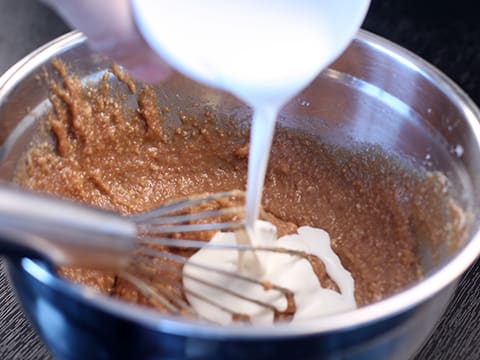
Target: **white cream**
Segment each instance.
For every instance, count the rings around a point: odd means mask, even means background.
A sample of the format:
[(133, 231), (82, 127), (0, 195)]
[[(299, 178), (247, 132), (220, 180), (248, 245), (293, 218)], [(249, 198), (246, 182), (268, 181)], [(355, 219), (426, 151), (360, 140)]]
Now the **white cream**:
[[(354, 296), (354, 282), (350, 273), (344, 269), (338, 257), (332, 250), (328, 234), (323, 230), (310, 227), (300, 227), (297, 234), (284, 236), (277, 240), (275, 226), (267, 222), (256, 221), (254, 241), (256, 246), (277, 247), (299, 250), (318, 256), (325, 266), (328, 274), (340, 289), (340, 293), (322, 287), (309, 262), (296, 256), (260, 251), (256, 252), (261, 268), (251, 266), (243, 260), (240, 265), (237, 250), (222, 250), (202, 249), (190, 258), (183, 270), (183, 282), (188, 301), (203, 318), (225, 325), (232, 322), (231, 314), (196, 297), (191, 293), (196, 293), (237, 313), (249, 315), (253, 324), (272, 324), (274, 315), (272, 311), (191, 279), (189, 275), (203, 279), (221, 287), (230, 289), (245, 296), (270, 303), (282, 310), (286, 309), (287, 303), (285, 296), (274, 290), (266, 290), (261, 286), (193, 266), (192, 263), (201, 264), (227, 271), (248, 276), (290, 289), (294, 294), (296, 312), (292, 321), (294, 322), (349, 310), (356, 308)], [(236, 237), (234, 233), (219, 233), (210, 241), (215, 244), (236, 244)]]

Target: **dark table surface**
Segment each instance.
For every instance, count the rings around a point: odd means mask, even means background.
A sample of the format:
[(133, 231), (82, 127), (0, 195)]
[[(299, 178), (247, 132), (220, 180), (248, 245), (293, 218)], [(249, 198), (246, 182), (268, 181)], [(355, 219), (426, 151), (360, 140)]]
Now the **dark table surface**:
[[(436, 66), (461, 86), (472, 98), (476, 103), (480, 105), (480, 22), (476, 9), (476, 0), (373, 0), (371, 7), (363, 28), (385, 37), (411, 50)], [(458, 289), (450, 305), (431, 336), (417, 354), (414, 360), (449, 360), (453, 359), (472, 360), (480, 360), (480, 260), (462, 278)], [(0, 72), (5, 71), (8, 67), (35, 48), (69, 30), (55, 15), (35, 0), (0, 0)], [(31, 360), (52, 358), (39, 339), (24, 316), (7, 281), (2, 261), (0, 258), (0, 359), (20, 359)]]

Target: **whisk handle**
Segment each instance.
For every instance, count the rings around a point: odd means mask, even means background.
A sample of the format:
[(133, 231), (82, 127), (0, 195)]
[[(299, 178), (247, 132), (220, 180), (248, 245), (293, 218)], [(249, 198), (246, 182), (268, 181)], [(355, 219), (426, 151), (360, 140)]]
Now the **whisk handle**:
[(12, 256), (24, 253), (25, 256), (39, 254), (57, 264), (69, 264), (102, 267), (118, 267), (128, 261), (128, 256), (135, 244), (136, 228), (134, 224), (126, 218), (113, 213), (93, 208), (77, 203), (21, 190), (3, 185), (0, 189), (0, 250), (3, 254)]

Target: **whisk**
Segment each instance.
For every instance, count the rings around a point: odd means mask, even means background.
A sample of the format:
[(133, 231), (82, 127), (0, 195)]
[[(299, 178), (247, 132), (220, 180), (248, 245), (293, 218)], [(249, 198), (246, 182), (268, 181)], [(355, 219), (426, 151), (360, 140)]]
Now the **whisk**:
[[(242, 217), (244, 206), (231, 205), (236, 201), (244, 199), (244, 192), (237, 190), (192, 196), (170, 202), (143, 213), (125, 216), (73, 202), (0, 185), (0, 249), (6, 256), (26, 256), (40, 258), (53, 265), (71, 265), (115, 270), (118, 274), (133, 284), (151, 303), (160, 305), (170, 313), (200, 317), (182, 294), (181, 278), (183, 266), (194, 251), (204, 247), (240, 251), (269, 251), (303, 257), (311, 262), (315, 261), (312, 256), (301, 251), (279, 248), (255, 247), (245, 243), (238, 245), (221, 245), (180, 237), (190, 233), (225, 230), (239, 232), (239, 236), (247, 236)], [(278, 291), (287, 301), (287, 309), (280, 309), (269, 303), (245, 295), (230, 289), (221, 289), (231, 295), (273, 311), (275, 319), (289, 319), (295, 312), (294, 295), (289, 289), (233, 272), (229, 272), (204, 264), (197, 264), (190, 261), (189, 265), (244, 281), (261, 286), (267, 291)], [(218, 303), (205, 298), (201, 299), (231, 314), (233, 320), (249, 322), (248, 315), (237, 313)], [(186, 275), (206, 286), (219, 287), (205, 278)], [(213, 202), (225, 202), (219, 209), (205, 209), (204, 205)], [(201, 294), (189, 294), (201, 298)]]

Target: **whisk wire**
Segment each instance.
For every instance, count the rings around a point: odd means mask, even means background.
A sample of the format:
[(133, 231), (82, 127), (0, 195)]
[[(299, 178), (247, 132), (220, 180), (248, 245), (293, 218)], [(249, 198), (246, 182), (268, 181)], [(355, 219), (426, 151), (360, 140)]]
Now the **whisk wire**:
[(154, 209), (147, 212), (130, 216), (132, 220), (138, 223), (146, 222), (152, 220), (158, 219), (160, 217), (194, 207), (198, 205), (213, 201), (219, 200), (223, 198), (236, 198), (243, 199), (245, 196), (245, 192), (238, 190), (233, 190), (229, 191), (197, 195), (192, 195), (185, 198), (166, 203)]
[(178, 233), (197, 232), (207, 231), (214, 230), (228, 230), (226, 229), (234, 230), (242, 227), (243, 226), (242, 222), (232, 221), (234, 222), (203, 223), (205, 224), (196, 223), (194, 224), (164, 225), (146, 224), (138, 224), (138, 235), (143, 236), (146, 234), (157, 234), (161, 233), (166, 234)]
[(153, 219), (150, 219), (148, 223), (151, 225), (163, 225), (177, 223), (181, 223), (212, 218), (223, 218), (227, 216), (240, 214), (244, 211), (244, 207), (234, 207), (230, 208), (225, 208), (216, 210), (208, 211), (204, 211), (196, 213), (192, 213), (183, 215), (179, 215), (164, 217), (157, 217)]
[[(223, 292), (224, 293), (257, 305), (270, 310), (275, 313), (280, 313), (283, 311), (271, 304), (251, 297), (246, 296), (238, 292), (211, 282), (202, 278), (187, 273), (183, 273), (181, 269), (159, 261), (155, 261), (150, 258), (143, 258), (142, 265), (150, 265), (147, 271), (158, 274), (158, 270), (162, 270), (180, 278), (184, 277), (203, 285)], [(265, 283), (249, 277), (226, 271), (213, 267), (195, 263), (189, 261), (183, 257), (175, 254), (167, 253), (163, 253), (163, 251), (154, 250), (152, 251), (146, 251), (157, 258), (161, 256), (169, 260), (184, 263), (188, 261), (189, 265), (199, 268), (205, 271), (213, 272), (231, 277), (230, 278), (252, 283), (266, 290)], [(237, 312), (215, 301), (187, 288), (183, 288), (184, 292), (199, 299), (228, 313), (237, 318), (247, 320), (248, 316)], [(173, 297), (171, 293), (165, 294), (165, 296), (173, 299), (176, 303), (180, 303), (182, 308), (188, 311), (192, 314), (196, 314), (192, 308), (180, 298), (176, 296)], [(282, 296), (286, 293), (292, 293), (286, 289), (270, 284), (268, 290), (277, 290)], [(156, 281), (175, 286), (175, 282), (167, 279), (166, 277), (156, 277)], [(143, 271), (147, 269), (142, 266)]]
[[(172, 301), (176, 302), (176, 299), (172, 297), (170, 293), (167, 292), (160, 288), (155, 288), (150, 284), (146, 282), (142, 279), (134, 275), (130, 272), (126, 271), (122, 271), (121, 276), (123, 277), (136, 287), (145, 297), (151, 301), (159, 303), (172, 313), (176, 314), (180, 314), (180, 309), (173, 304)], [(190, 306), (187, 307), (191, 308)]]
[[(187, 263), (191, 266), (204, 270), (218, 273), (229, 277), (247, 282), (264, 287), (266, 286), (264, 282), (245, 275), (216, 268), (215, 267), (194, 262), (180, 255), (175, 254), (167, 251), (151, 249), (142, 247), (136, 251), (142, 255), (150, 257), (159, 258), (183, 264)], [(269, 284), (269, 290), (276, 290), (284, 294), (291, 294), (290, 290), (280, 286), (273, 284)]]

